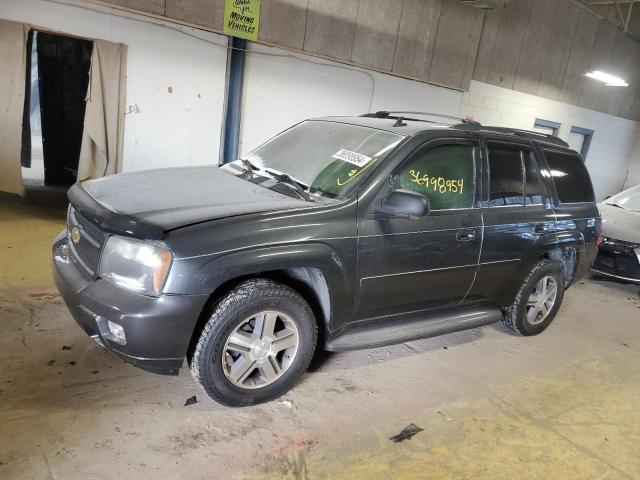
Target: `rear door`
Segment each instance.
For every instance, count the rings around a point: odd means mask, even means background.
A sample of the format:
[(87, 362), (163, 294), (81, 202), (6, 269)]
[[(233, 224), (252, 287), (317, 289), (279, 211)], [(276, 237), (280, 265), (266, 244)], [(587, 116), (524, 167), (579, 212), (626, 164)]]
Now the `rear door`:
[(483, 158), (485, 186), (481, 209), (484, 225), (484, 236), (477, 279), (468, 299), (486, 298), (503, 306), (510, 304), (531, 265), (531, 255), (540, 239), (547, 239), (551, 242), (555, 242), (554, 226), (555, 222), (554, 212), (542, 178), (540, 163), (530, 142), (525, 140), (504, 141), (490, 138), (484, 138)]
[(597, 253), (596, 239), (601, 227), (600, 215), (595, 202), (595, 197), (590, 177), (585, 164), (577, 153), (569, 150), (550, 147), (539, 148), (547, 164), (551, 186), (556, 190), (557, 203), (554, 207), (557, 217), (556, 229), (559, 247), (575, 247), (578, 263), (576, 269), (575, 276), (580, 277), (589, 269), (593, 262)]

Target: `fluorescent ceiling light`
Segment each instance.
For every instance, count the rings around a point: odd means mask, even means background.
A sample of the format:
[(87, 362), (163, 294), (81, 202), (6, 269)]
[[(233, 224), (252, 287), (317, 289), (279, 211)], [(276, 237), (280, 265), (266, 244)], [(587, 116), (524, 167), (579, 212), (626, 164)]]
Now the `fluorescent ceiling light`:
[(596, 70), (586, 74), (587, 77), (603, 82), (608, 86), (616, 86), (627, 87), (629, 84), (624, 80), (620, 78), (606, 73), (601, 71)]

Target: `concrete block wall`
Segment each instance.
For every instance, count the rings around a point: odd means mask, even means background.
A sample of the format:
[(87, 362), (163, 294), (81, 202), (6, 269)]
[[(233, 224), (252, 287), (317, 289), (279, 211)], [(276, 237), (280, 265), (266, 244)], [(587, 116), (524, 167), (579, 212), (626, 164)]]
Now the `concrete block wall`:
[[(510, 0), (504, 8), (486, 13), (470, 7), (459, 0), (262, 0), (259, 41), (275, 46), (288, 48), (354, 65), (467, 91), (471, 79), (634, 120), (640, 122), (640, 43), (575, 0)], [(194, 25), (217, 32), (223, 31), (224, 0), (94, 0)], [(604, 70), (627, 79), (632, 85), (624, 92), (607, 89), (601, 84), (584, 76), (585, 72), (596, 69)]]
[(618, 192), (625, 186), (631, 186), (632, 182), (640, 183), (640, 127), (640, 123), (591, 110), (536, 96), (472, 80), (469, 91), (462, 95), (459, 113), (463, 116), (469, 116), (486, 125), (502, 126), (532, 130), (536, 118), (557, 122), (561, 124), (559, 137), (567, 141), (571, 126), (584, 127), (595, 131), (586, 160), (586, 165), (590, 172), (598, 201)]
[[(275, 46), (289, 48), (355, 65), (466, 90), (470, 81), (484, 17), (483, 11), (466, 6), (457, 0), (262, 0), (259, 41)], [(224, 0), (96, 0), (102, 3), (194, 25), (217, 32), (223, 32)]]
[[(510, 0), (504, 9), (487, 13), (481, 37), (473, 75), (474, 80), (626, 118), (640, 122), (640, 43), (612, 24), (595, 16), (592, 11), (570, 0)], [(585, 77), (585, 73), (594, 70), (602, 70), (626, 79), (631, 85), (625, 89), (609, 89), (602, 83)]]

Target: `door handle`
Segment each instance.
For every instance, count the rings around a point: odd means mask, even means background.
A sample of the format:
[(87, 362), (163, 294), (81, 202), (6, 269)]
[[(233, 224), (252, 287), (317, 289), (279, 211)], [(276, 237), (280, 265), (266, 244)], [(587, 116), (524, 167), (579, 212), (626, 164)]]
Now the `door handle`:
[(539, 223), (535, 225), (534, 229), (535, 233), (544, 233), (548, 231), (549, 229), (549, 225), (546, 223)]
[(461, 230), (457, 231), (456, 236), (456, 240), (459, 241), (470, 241), (474, 239), (476, 234), (475, 230), (473, 229), (464, 229), (466, 230)]

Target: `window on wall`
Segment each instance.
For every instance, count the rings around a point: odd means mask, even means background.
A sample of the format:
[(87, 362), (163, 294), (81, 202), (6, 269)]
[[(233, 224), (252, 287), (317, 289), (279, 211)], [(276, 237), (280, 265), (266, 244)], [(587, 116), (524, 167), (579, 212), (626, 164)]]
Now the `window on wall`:
[(561, 125), (560, 123), (544, 119), (536, 118), (534, 122), (534, 126), (533, 127), (535, 131), (542, 133), (551, 135), (558, 138)]
[(586, 161), (586, 159), (589, 149), (594, 132), (593, 130), (576, 126), (572, 126), (570, 130), (568, 141), (570, 148), (574, 150), (579, 153), (583, 161)]
[(428, 198), (431, 210), (461, 209), (473, 207), (474, 201), (475, 168), (474, 155), (475, 146), (471, 145), (451, 144), (432, 147), (425, 147), (417, 151), (391, 178), (391, 190), (403, 189), (420, 193)]

